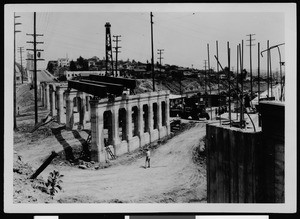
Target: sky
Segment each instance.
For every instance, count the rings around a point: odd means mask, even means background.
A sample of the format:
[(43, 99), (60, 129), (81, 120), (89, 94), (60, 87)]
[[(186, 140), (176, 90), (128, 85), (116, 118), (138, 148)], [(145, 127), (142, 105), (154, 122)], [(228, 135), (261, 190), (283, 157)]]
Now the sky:
[[(249, 69), (250, 59), (249, 34), (253, 34), (252, 59), (252, 66), (253, 72), (257, 70), (258, 42), (262, 51), (266, 49), (268, 39), (271, 46), (278, 44), (285, 43), (285, 14), (281, 12), (247, 12), (235, 10), (234, 12), (221, 11), (215, 12), (213, 10), (208, 12), (199, 10), (177, 10), (174, 12), (153, 11), (153, 22), (154, 62), (159, 61), (158, 49), (163, 49), (162, 64), (167, 64), (204, 69), (204, 61), (209, 59), (212, 69), (217, 69), (217, 63), (215, 58), (216, 52), (216, 41), (218, 41), (218, 49), (220, 62), (223, 67), (228, 66), (227, 42), (229, 42), (231, 61), (230, 66), (236, 71), (237, 59), (237, 45), (244, 41), (244, 68)], [(151, 61), (151, 36), (150, 11), (145, 10), (130, 12), (125, 10), (121, 12), (113, 12), (98, 11), (86, 12), (80, 9), (75, 12), (50, 10), (51, 12), (43, 11), (37, 13), (36, 21), (37, 25), (37, 33), (45, 35), (37, 39), (45, 43), (37, 45), (39, 49), (44, 49), (42, 56), (46, 61), (38, 63), (40, 68), (45, 68), (49, 60), (67, 57), (71, 60), (75, 60), (80, 56), (87, 58), (94, 56), (101, 58), (105, 57), (105, 23), (109, 22), (111, 26), (112, 45), (115, 46), (113, 35), (121, 35), (119, 44), (121, 53), (117, 54), (119, 59), (125, 60), (129, 59), (144, 62)], [(17, 21), (23, 24), (16, 27), (23, 32), (17, 34), (17, 47), (23, 46), (25, 49), (32, 48), (32, 44), (25, 43), (32, 40), (32, 36), (25, 35), (33, 32), (33, 12), (24, 12), (20, 11), (15, 14), (21, 16)], [(279, 58), (278, 51), (274, 49), (271, 54), (273, 71), (279, 70)], [(261, 59), (261, 69), (266, 70), (266, 52)], [(285, 45), (280, 47), (282, 61), (285, 61)]]

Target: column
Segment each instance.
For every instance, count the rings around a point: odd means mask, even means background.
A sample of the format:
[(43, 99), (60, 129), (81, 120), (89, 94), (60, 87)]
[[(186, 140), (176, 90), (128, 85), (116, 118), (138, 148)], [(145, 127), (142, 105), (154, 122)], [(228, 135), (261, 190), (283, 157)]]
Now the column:
[(119, 109), (118, 107), (114, 105), (112, 111), (112, 133), (114, 149), (116, 148), (114, 147), (120, 143), (119, 132)]
[(158, 133), (158, 137), (161, 138), (161, 133), (160, 133), (162, 129), (162, 109), (161, 105), (160, 96), (158, 96), (157, 107), (157, 125)]
[(73, 108), (74, 107), (73, 103), (73, 99), (75, 96), (75, 95), (70, 93), (70, 91), (67, 91), (66, 94), (66, 127), (67, 129), (71, 129), (72, 131), (74, 123)]
[(143, 145), (144, 139), (144, 131), (143, 127), (144, 123), (143, 118), (143, 107), (142, 103), (139, 103), (138, 106), (138, 129), (140, 144), (139, 146), (141, 147)]
[(79, 96), (81, 100), (80, 101), (80, 107), (78, 112), (79, 114), (79, 123), (81, 128), (84, 129), (85, 121), (84, 116), (85, 118), (85, 95), (82, 93), (80, 93)]
[(66, 122), (66, 118), (64, 114), (64, 101), (63, 97), (64, 93), (64, 89), (61, 87), (57, 87), (58, 104), (58, 119), (57, 117), (58, 123), (60, 123), (61, 124)]
[(55, 90), (54, 86), (53, 86), (51, 94), (52, 101), (51, 108), (51, 116), (55, 116), (56, 115), (55, 102)]
[(153, 130), (153, 122), (154, 124), (153, 117), (153, 104), (150, 100), (149, 102), (148, 109), (148, 127), (147, 127), (149, 134), (150, 138), (150, 142), (152, 142), (152, 139), (151, 134)]
[(127, 122), (126, 125), (127, 138), (128, 146), (128, 151), (130, 151), (129, 148), (129, 143), (132, 138), (132, 108), (131, 104), (127, 103), (127, 107), (126, 116), (127, 117), (126, 122)]
[(44, 83), (40, 83), (40, 91), (41, 101), (43, 108), (45, 105), (45, 104), (44, 101), (45, 103), (44, 98), (44, 91), (45, 91), (44, 87)]
[(97, 162), (104, 161), (105, 157), (106, 158), (105, 154), (104, 143), (104, 138), (103, 125), (104, 121), (103, 120), (103, 116), (104, 110), (100, 109), (98, 104), (98, 100), (92, 100), (91, 103), (90, 107), (91, 106), (90, 110), (91, 114), (91, 160)]
[(45, 87), (46, 91), (45, 97), (47, 98), (45, 98), (47, 110), (50, 110), (50, 95), (49, 88), (49, 84), (46, 84), (46, 89)]
[(167, 135), (171, 134), (170, 133), (170, 111), (169, 100), (169, 96), (166, 96), (165, 103), (165, 113), (166, 125)]

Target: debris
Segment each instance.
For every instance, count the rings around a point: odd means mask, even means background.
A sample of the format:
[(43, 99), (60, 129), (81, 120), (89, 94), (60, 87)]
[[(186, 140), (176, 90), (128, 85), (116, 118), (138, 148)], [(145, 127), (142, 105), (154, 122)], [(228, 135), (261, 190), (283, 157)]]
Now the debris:
[(87, 169), (87, 166), (83, 165), (79, 165), (78, 168), (83, 169)]

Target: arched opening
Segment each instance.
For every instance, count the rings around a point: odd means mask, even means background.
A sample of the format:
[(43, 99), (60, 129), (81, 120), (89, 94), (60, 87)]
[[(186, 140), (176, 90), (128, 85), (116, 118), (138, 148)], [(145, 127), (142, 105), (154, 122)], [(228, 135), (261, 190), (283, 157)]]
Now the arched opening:
[(132, 121), (133, 125), (132, 128), (133, 126), (132, 132), (133, 130), (132, 136), (135, 137), (133, 136), (138, 136), (138, 108), (139, 107), (136, 106), (132, 107)]
[(119, 108), (119, 130), (118, 128), (119, 132), (119, 137), (123, 142), (123, 140), (127, 140), (126, 123), (127, 123), (126, 116), (126, 110), (125, 108), (121, 108), (120, 110)]
[(103, 125), (104, 127), (103, 126), (104, 132), (104, 142), (105, 146), (112, 145), (113, 143), (112, 126), (112, 113), (109, 109), (108, 111), (105, 111), (103, 115), (103, 119), (104, 121)]
[(157, 110), (158, 108), (157, 103), (153, 103), (153, 129), (157, 129), (158, 127), (158, 122), (157, 124), (158, 119), (157, 121), (158, 117), (158, 113)]
[(166, 126), (166, 105), (165, 101), (162, 101), (161, 105), (162, 117), (162, 126)]
[(148, 114), (148, 105), (146, 104), (144, 105), (143, 106), (143, 113), (144, 127), (144, 132), (148, 132), (149, 131), (149, 127)]
[(90, 96), (86, 96), (85, 98), (86, 106), (86, 111), (89, 111), (89, 104)]
[(73, 100), (73, 113), (74, 123), (73, 123), (75, 126), (78, 125), (76, 126), (80, 125), (80, 114), (81, 102), (81, 98), (79, 97), (74, 97)]

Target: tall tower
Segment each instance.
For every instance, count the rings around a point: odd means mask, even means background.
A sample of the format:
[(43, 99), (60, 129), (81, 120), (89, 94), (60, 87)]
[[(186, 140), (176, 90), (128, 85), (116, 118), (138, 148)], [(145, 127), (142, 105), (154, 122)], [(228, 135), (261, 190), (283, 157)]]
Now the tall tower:
[(111, 35), (110, 28), (111, 26), (109, 22), (108, 21), (105, 25), (106, 31), (106, 38), (105, 36), (106, 44), (105, 42), (106, 48), (106, 76), (113, 76), (113, 59), (112, 52)]

